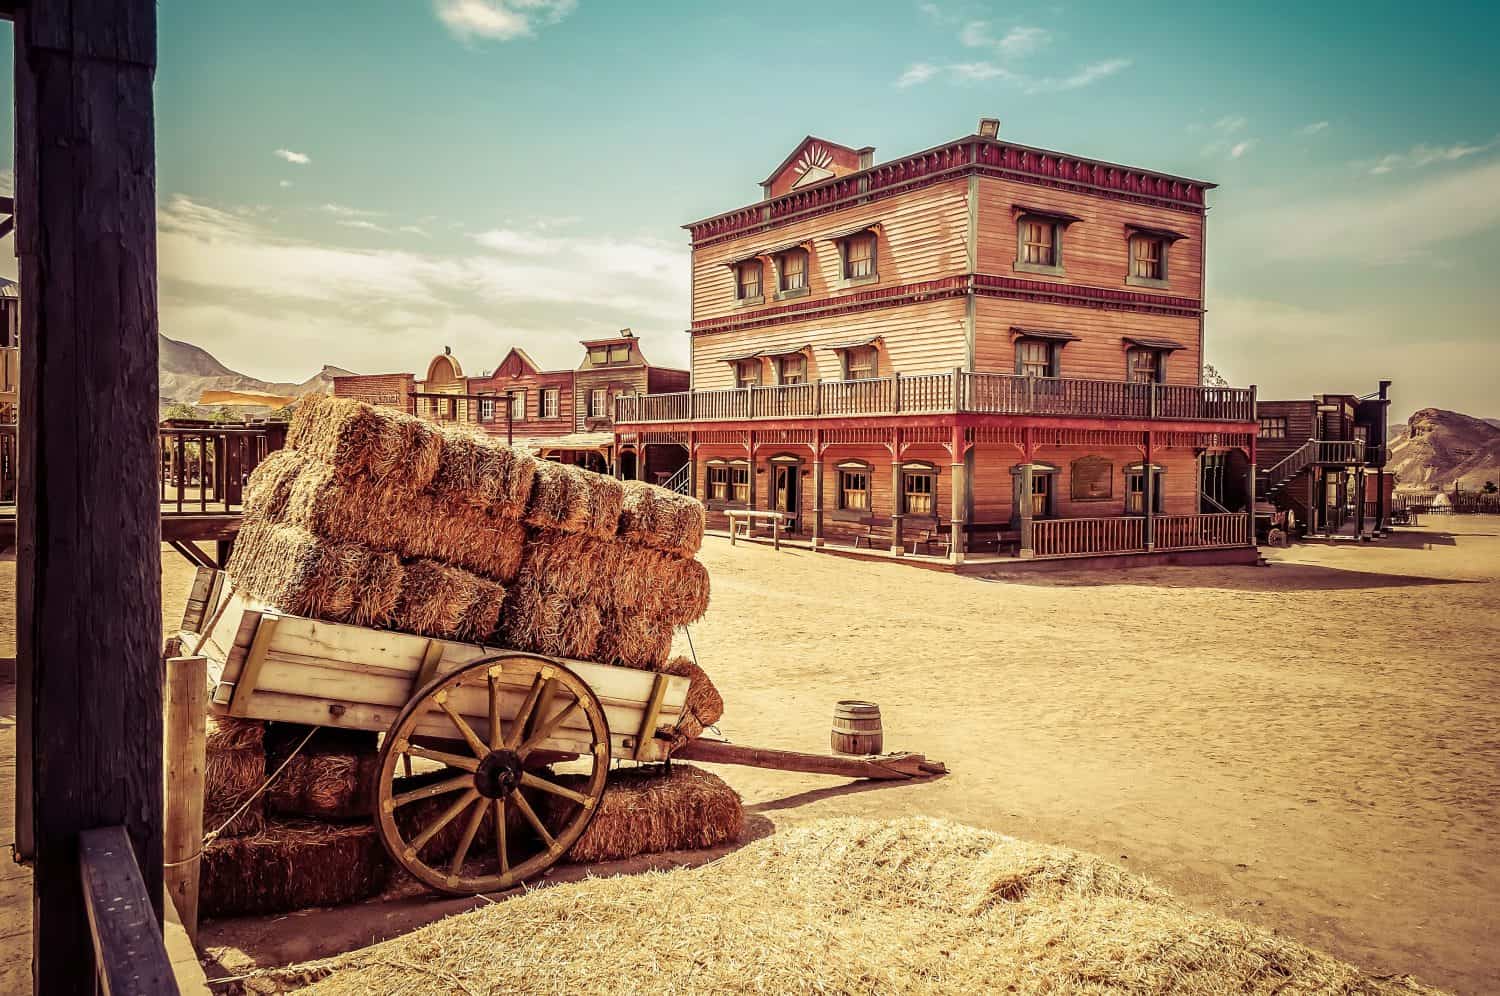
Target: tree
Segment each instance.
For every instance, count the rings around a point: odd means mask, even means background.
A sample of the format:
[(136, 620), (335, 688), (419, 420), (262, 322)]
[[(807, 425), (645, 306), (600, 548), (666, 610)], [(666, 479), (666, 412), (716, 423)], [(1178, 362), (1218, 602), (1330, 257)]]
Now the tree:
[(168, 406), (164, 414), (164, 419), (195, 419), (199, 417), (196, 409), (193, 405), (177, 402)]
[(1204, 363), (1202, 370), (1201, 382), (1203, 386), (1212, 387), (1226, 387), (1230, 386), (1229, 382), (1216, 368), (1212, 363)]
[(1486, 481), (1483, 487), (1484, 494), (1496, 494), (1500, 489), (1494, 481)]
[(212, 415), (212, 421), (217, 424), (234, 423), (238, 423), (244, 421), (241, 417), (235, 413), (227, 406), (220, 406)]

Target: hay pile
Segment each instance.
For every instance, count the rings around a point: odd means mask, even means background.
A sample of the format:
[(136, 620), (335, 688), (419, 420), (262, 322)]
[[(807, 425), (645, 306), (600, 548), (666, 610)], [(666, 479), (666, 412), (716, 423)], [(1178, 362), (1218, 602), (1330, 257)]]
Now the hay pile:
[(266, 771), (275, 771), (285, 762), (285, 767), (267, 791), (264, 804), (269, 815), (281, 817), (301, 817), (333, 822), (369, 819), (372, 814), (379, 764), (376, 734), (361, 731), (319, 727), (301, 749), (293, 753), (310, 729), (296, 724), (270, 723), (266, 732)]
[(222, 836), (244, 836), (259, 833), (265, 826), (264, 798), (255, 798), (239, 816), (229, 819), (259, 788), (266, 778), (266, 753), (264, 743), (264, 722), (211, 715), (207, 719), (204, 781), (203, 824), (205, 833), (217, 829)]
[[(1093, 857), (940, 821), (909, 817), (898, 821), (830, 820), (788, 829), (700, 868), (584, 881), (537, 890), (446, 919), (400, 938), (327, 960), (263, 973), (245, 982), (251, 992), (288, 991), (309, 984), (317, 996), (378, 992), (393, 995), (506, 992), (593, 994), (664, 992), (743, 993), (1100, 993), (1193, 994), (1250, 993), (1410, 994), (1436, 992), (1409, 979), (1373, 976), (1265, 930), (1186, 909), (1153, 884)], [(662, 911), (674, 911), (670, 929), (662, 929)]]
[[(568, 850), (567, 861), (588, 864), (668, 851), (708, 848), (739, 839), (746, 821), (738, 794), (715, 774), (684, 764), (672, 764), (669, 771), (657, 765), (617, 769), (610, 774), (601, 803), (583, 835)], [(542, 800), (553, 812), (570, 813), (571, 804), (554, 795)], [(579, 789), (588, 779), (579, 775), (560, 775), (555, 781)]]
[(206, 917), (244, 916), (281, 912), (313, 906), (338, 905), (371, 897), (385, 887), (392, 867), (373, 824), (333, 824), (309, 820), (272, 820), (254, 835), (218, 838), (203, 850), (200, 874), (200, 913)]

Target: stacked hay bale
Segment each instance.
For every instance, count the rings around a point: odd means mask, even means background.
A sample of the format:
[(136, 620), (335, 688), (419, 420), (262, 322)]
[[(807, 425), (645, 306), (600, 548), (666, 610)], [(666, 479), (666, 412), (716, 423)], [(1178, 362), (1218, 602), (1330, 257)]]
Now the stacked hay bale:
[[(724, 704), (705, 673), (683, 657), (669, 661), (674, 630), (701, 617), (709, 604), (709, 574), (695, 558), (704, 530), (703, 507), (691, 497), (534, 458), (482, 435), (345, 399), (311, 396), (300, 400), (285, 446), (258, 466), (246, 486), (243, 522), (228, 569), (239, 593), (290, 614), (687, 676), (692, 681), (677, 741), (690, 740), (719, 719)], [(356, 828), (329, 824), (369, 818), (375, 770), (374, 744), (350, 744), (320, 730), (245, 817), (248, 837), (216, 842), (205, 856), (203, 912), (222, 915), (357, 898), (385, 882), (368, 867), (369, 852)], [(706, 807), (682, 803), (691, 793), (664, 782), (615, 795), (613, 809), (656, 830), (611, 831), (615, 844), (584, 853), (694, 846)], [(234, 780), (220, 779), (226, 801), (246, 784), (252, 792), (305, 732), (272, 730)], [(290, 879), (331, 862), (329, 889), (312, 896)], [(714, 820), (714, 842), (741, 825), (742, 817)], [(227, 869), (240, 860), (259, 870), (245, 882)], [(720, 782), (722, 790), (738, 813), (738, 798)]]

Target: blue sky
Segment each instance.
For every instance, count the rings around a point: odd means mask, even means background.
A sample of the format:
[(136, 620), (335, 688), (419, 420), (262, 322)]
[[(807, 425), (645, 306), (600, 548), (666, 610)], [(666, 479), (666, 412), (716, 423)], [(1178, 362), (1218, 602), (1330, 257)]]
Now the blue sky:
[(574, 365), (577, 340), (631, 325), (658, 362), (686, 362), (687, 241), (681, 223), (756, 200), (759, 180), (808, 132), (890, 158), (970, 133), (980, 115), (998, 116), (1011, 140), (1215, 181), (1209, 232), (1208, 357), (1236, 384), (1258, 383), (1265, 398), (1372, 389), (1380, 376), (1396, 380), (1396, 415), (1430, 404), (1495, 417), (1500, 407), (1500, 64), (1493, 52), (1500, 19), (1494, 5), (1333, 4), (1260, 13), (1253, 5), (1170, 8), (1148, 17), (1138, 5), (914, 2), (718, 4), (587, 0), (403, 0), (399, 2), (212, 4), (162, 0), (157, 91), (163, 332), (205, 346), (233, 367), (270, 378), (302, 379), (327, 361), (363, 372), (418, 370), (446, 344), (475, 372), (494, 365), (514, 342), (550, 365)]

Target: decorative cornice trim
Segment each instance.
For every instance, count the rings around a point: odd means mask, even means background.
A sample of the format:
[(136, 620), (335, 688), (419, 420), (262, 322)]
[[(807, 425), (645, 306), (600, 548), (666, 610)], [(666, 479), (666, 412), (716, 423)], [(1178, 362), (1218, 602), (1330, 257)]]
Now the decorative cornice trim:
[(922, 302), (973, 295), (1149, 314), (1196, 317), (1204, 311), (1200, 302), (1194, 299), (984, 274), (968, 274), (879, 289), (812, 302), (780, 306), (696, 321), (688, 331), (694, 335), (768, 327), (792, 322), (824, 318)]

